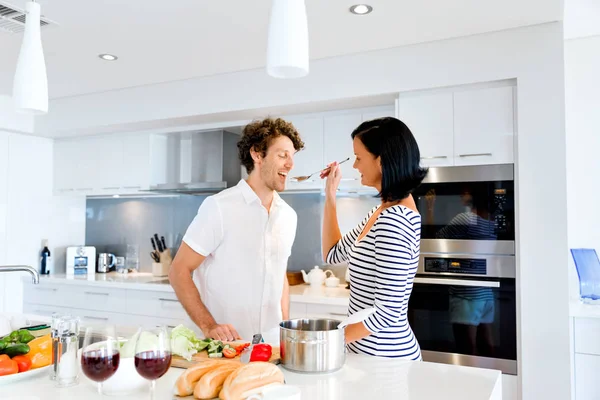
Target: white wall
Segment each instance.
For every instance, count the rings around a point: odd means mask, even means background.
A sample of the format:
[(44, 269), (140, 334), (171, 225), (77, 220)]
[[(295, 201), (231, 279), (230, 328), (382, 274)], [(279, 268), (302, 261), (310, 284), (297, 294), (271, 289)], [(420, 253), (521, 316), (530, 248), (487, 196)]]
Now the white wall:
[[(175, 120), (219, 113), (222, 118), (242, 119), (248, 116), (241, 110), (255, 110), (249, 113), (258, 117), (268, 108), (352, 98), (428, 88), (516, 78), (518, 87), (518, 125), (516, 163), (518, 231), (517, 246), (519, 363), (520, 385), (523, 399), (567, 399), (570, 395), (570, 367), (568, 322), (566, 181), (565, 158), (563, 33), (561, 22), (518, 29), (320, 60), (311, 62), (311, 75), (295, 82), (270, 79), (262, 69), (56, 100), (51, 105), (53, 112), (36, 123), (37, 133), (60, 134), (101, 130), (109, 128), (125, 130), (171, 123)], [(551, 229), (547, 229), (550, 217)]]
[(34, 117), (26, 114), (20, 114), (14, 111), (14, 105), (11, 97), (4, 95), (0, 95), (0, 129), (9, 132), (33, 133), (34, 129)]
[[(66, 245), (83, 244), (85, 239), (85, 198), (53, 197), (53, 140), (17, 133), (22, 132), (29, 133), (33, 132), (34, 122), (33, 117), (17, 114), (12, 111), (12, 100), (8, 97), (0, 95), (0, 265), (31, 265), (39, 270), (42, 239), (48, 239), (50, 248), (58, 265), (65, 265), (64, 250)], [(30, 276), (26, 273), (12, 273), (0, 273), (0, 312), (18, 312), (22, 311), (23, 294), (20, 279)]]
[[(600, 36), (565, 41), (565, 108), (567, 143), (567, 184), (569, 248), (595, 248), (600, 254), (600, 208), (597, 203), (600, 196)], [(578, 297), (578, 281), (574, 264), (570, 256), (571, 296)]]

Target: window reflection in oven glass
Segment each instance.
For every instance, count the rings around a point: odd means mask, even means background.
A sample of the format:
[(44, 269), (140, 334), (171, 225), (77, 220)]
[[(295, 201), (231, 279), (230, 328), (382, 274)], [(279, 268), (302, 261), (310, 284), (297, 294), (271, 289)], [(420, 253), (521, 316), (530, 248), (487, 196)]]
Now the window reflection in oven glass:
[(408, 311), (409, 322), (420, 345), (423, 350), (516, 360), (516, 308), (514, 279), (502, 279), (500, 288), (437, 285), (431, 284), (415, 284), (410, 299)]

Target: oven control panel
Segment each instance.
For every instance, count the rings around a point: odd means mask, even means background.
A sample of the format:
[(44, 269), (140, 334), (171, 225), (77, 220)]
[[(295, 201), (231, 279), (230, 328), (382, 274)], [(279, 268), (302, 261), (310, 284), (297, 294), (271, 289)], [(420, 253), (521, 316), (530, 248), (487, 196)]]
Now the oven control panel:
[(486, 275), (487, 271), (487, 261), (484, 259), (479, 259), (471, 258), (467, 259), (463, 258), (436, 258), (426, 257), (424, 260), (424, 268), (425, 272), (440, 273), (474, 274), (479, 275)]

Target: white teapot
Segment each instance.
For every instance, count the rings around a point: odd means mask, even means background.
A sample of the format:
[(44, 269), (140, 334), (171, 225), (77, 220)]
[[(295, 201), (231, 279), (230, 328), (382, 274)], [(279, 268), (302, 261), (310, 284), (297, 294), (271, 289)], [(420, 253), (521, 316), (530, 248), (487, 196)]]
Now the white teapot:
[(301, 271), (305, 282), (315, 286), (323, 285), (327, 277), (327, 273), (333, 274), (333, 272), (329, 270), (323, 271), (318, 266), (314, 266), (314, 267), (308, 274), (303, 270)]

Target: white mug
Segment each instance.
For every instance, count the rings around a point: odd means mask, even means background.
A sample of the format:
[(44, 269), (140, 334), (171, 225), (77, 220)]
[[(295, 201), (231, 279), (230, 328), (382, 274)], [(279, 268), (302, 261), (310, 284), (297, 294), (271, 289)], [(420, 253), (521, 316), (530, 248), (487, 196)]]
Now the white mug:
[(301, 392), (299, 388), (295, 386), (289, 385), (282, 385), (274, 386), (266, 388), (261, 394), (250, 395), (246, 400), (301, 400)]

